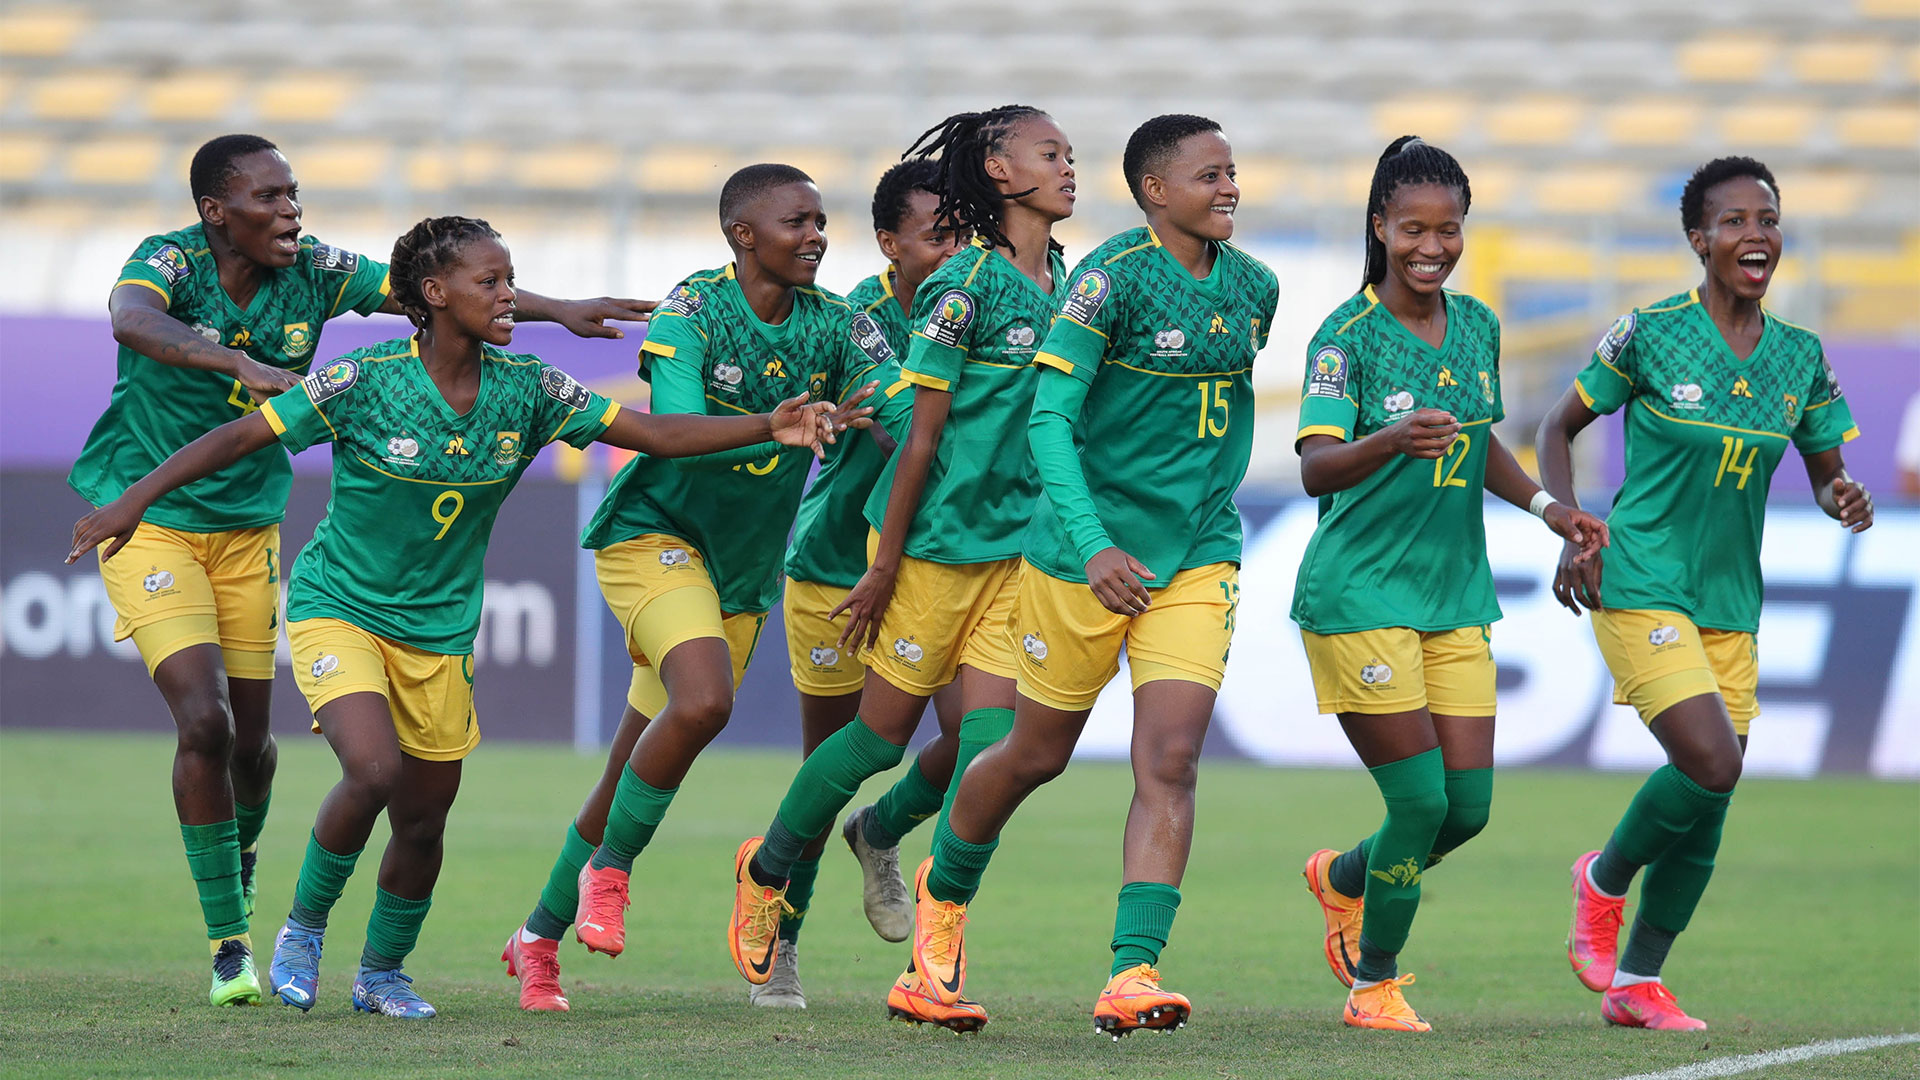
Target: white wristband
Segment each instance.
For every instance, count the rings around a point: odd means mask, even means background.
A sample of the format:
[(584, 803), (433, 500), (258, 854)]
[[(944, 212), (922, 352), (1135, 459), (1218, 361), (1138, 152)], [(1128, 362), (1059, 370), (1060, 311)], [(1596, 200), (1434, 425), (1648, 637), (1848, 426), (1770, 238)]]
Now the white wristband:
[(1544, 519), (1544, 513), (1549, 506), (1553, 505), (1558, 501), (1547, 491), (1543, 488), (1533, 496), (1528, 507), (1528, 511), (1537, 517)]

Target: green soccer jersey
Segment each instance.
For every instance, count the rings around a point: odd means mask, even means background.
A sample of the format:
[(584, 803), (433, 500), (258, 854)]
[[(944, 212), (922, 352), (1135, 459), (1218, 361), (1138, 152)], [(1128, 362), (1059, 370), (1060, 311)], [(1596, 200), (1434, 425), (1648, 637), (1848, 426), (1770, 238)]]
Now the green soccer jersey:
[(1180, 569), (1241, 560), (1242, 528), (1233, 497), (1249, 465), (1254, 417), (1253, 362), (1266, 342), (1277, 304), (1278, 284), (1272, 269), (1230, 244), (1218, 244), (1209, 276), (1198, 281), (1165, 250), (1150, 227), (1121, 232), (1094, 249), (1076, 268), (1066, 300), (1035, 361), (1086, 383), (1088, 395), (1074, 431), (1075, 460), (1035, 459), (1047, 486), (1039, 498), (1023, 545), (1026, 559), (1053, 578), (1085, 583), (1085, 561), (1104, 547), (1118, 545), (1153, 572), (1148, 588), (1165, 587)]
[(1735, 356), (1694, 291), (1624, 314), (1604, 337), (1574, 385), (1590, 409), (1604, 414), (1625, 408), (1625, 479), (1607, 519), (1612, 543), (1604, 555), (1601, 592), (1607, 608), (1670, 610), (1686, 615), (1702, 628), (1756, 632), (1763, 595), (1759, 561), (1768, 488), (1790, 440), (1803, 455), (1829, 450), (1859, 435), (1817, 335), (1765, 313), (1761, 339), (1746, 361)]
[(1504, 418), (1500, 387), (1500, 327), (1489, 307), (1464, 293), (1443, 292), (1448, 325), (1438, 350), (1405, 328), (1368, 287), (1333, 311), (1309, 343), (1297, 441), (1321, 433), (1350, 442), (1392, 425), (1419, 408), (1438, 408), (1453, 414), (1461, 429), (1443, 457), (1429, 460), (1396, 455), (1358, 485), (1322, 498), (1320, 518), (1297, 575), (1291, 616), (1306, 630), (1329, 635), (1400, 626), (1428, 633), (1490, 623), (1500, 618), (1485, 544), (1483, 494), (1490, 427)]
[[(779, 326), (763, 323), (748, 304), (731, 266), (690, 276), (676, 287), (654, 312), (641, 351), (642, 374), (652, 385), (652, 407), (655, 412), (708, 414), (763, 413), (805, 390), (821, 401), (870, 377), (869, 371), (892, 360), (891, 348), (873, 320), (833, 293), (813, 288), (796, 288), (792, 312)], [(639, 455), (620, 471), (582, 537), (582, 546), (596, 550), (652, 532), (680, 537), (701, 552), (725, 612), (765, 612), (777, 603), (782, 587), (783, 555), (813, 456), (806, 450), (770, 442), (738, 450), (671, 460)]]
[(583, 447), (600, 437), (620, 406), (590, 392), (562, 371), (531, 357), (484, 346), (478, 398), (464, 416), (449, 406), (419, 358), (416, 340), (403, 338), (364, 348), (326, 365), (261, 408), (285, 449), (295, 453), (322, 442), (334, 442), (331, 494), (327, 512), (293, 566), (288, 599), (289, 621), (328, 616), (429, 653), (470, 654), (481, 617), (484, 555), (499, 508), (543, 445), (556, 440)]
[[(1049, 253), (1052, 293), (1044, 292), (1008, 259), (977, 239), (932, 274), (917, 290), (910, 347), (901, 375), (909, 383), (952, 393), (953, 399), (905, 545), (906, 555), (951, 565), (989, 562), (1018, 556), (1038, 488), (1024, 431), (1032, 408), (1035, 385), (1032, 358), (1065, 293), (1065, 267), (1057, 253)], [(864, 510), (872, 528), (881, 529), (899, 455), (894, 456), (876, 483)]]
[[(888, 457), (867, 431), (850, 430), (841, 434), (799, 505), (784, 573), (794, 580), (851, 588), (866, 570), (866, 541), (870, 527), (861, 512)], [(856, 310), (872, 320), (875, 330), (888, 348), (889, 361), (840, 390), (840, 401), (869, 379), (881, 379), (881, 387), (868, 404), (874, 407), (882, 429), (896, 442), (905, 439), (911, 404), (910, 387), (900, 382), (898, 363), (891, 355), (895, 346), (906, 341), (907, 316), (892, 290), (893, 267), (862, 281), (847, 297)]]
[[(152, 289), (166, 300), (168, 313), (211, 341), (242, 350), (259, 363), (300, 371), (312, 361), (325, 321), (350, 310), (365, 315), (380, 309), (388, 293), (386, 265), (302, 236), (295, 265), (266, 272), (251, 303), (243, 310), (226, 295), (201, 224), (145, 239), (124, 266), (114, 288), (131, 284)], [(173, 453), (209, 431), (258, 408), (240, 381), (216, 372), (168, 366), (121, 345), (109, 405), (92, 430), (67, 480), (72, 488), (95, 506), (110, 502)], [(219, 472), (171, 492), (155, 503), (145, 518), (158, 525), (189, 532), (214, 532), (270, 525), (283, 519), (292, 480), (286, 454), (270, 446)]]

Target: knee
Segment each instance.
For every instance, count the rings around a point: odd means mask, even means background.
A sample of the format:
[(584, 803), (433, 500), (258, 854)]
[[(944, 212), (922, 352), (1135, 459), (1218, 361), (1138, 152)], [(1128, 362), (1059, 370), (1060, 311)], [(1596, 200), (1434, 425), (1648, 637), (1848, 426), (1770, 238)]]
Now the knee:
[(709, 686), (698, 686), (684, 689), (679, 697), (669, 703), (680, 725), (710, 738), (719, 733), (728, 722), (733, 704), (733, 691), (730, 685), (720, 683)]
[(1142, 771), (1145, 778), (1161, 789), (1190, 795), (1196, 789), (1200, 752), (1199, 746), (1190, 744), (1164, 747), (1155, 756), (1150, 766)]
[(437, 846), (443, 838), (448, 808), (429, 808), (391, 819), (392, 834), (395, 841), (416, 849), (425, 849)]
[(223, 700), (215, 694), (197, 696), (179, 706), (175, 711), (178, 746), (181, 752), (226, 761), (234, 754), (236, 735), (232, 718)]
[(1408, 828), (1436, 835), (1447, 820), (1450, 802), (1443, 789), (1429, 790), (1389, 800), (1389, 810), (1392, 817)]
[(1742, 758), (1737, 754), (1714, 754), (1679, 767), (1682, 773), (1700, 787), (1717, 794), (1734, 791), (1742, 772)]
[(341, 759), (343, 774), (341, 784), (349, 790), (357, 802), (366, 805), (384, 807), (389, 803), (400, 771), (399, 755), (369, 754), (365, 756)]
[(1006, 756), (1012, 763), (1012, 770), (1024, 786), (1031, 788), (1049, 783), (1064, 773), (1070, 760), (1073, 747), (1072, 743), (1041, 742), (1029, 745), (1010, 743), (1005, 747)]
[(1474, 837), (1484, 830), (1490, 819), (1490, 806), (1466, 806), (1451, 802), (1445, 812), (1445, 829), (1458, 838), (1456, 845)]

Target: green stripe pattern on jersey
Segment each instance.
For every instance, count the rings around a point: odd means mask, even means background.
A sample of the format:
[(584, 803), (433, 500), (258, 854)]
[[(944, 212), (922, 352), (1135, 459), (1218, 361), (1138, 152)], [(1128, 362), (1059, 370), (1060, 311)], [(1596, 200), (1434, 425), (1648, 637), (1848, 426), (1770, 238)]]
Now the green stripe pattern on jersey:
[(539, 359), (484, 346), (478, 398), (465, 415), (454, 412), (422, 364), (414, 338), (376, 344), (331, 362), (261, 408), (282, 443), (292, 453), (323, 442), (333, 443), (331, 496), (328, 511), (293, 566), (288, 599), (288, 620), (331, 617), (424, 651), (449, 655), (471, 654), (481, 615), (484, 555), (500, 506), (543, 446), (557, 439), (581, 448), (597, 439), (620, 408)]
[[(150, 289), (166, 301), (168, 314), (212, 342), (240, 350), (262, 364), (301, 372), (313, 360), (325, 321), (350, 310), (366, 315), (380, 309), (388, 293), (386, 265), (302, 236), (294, 266), (265, 271), (256, 294), (243, 311), (225, 292), (201, 224), (177, 231), (145, 238), (122, 268), (113, 288), (132, 286)], [(111, 501), (177, 450), (215, 428), (258, 408), (240, 382), (221, 373), (164, 365), (123, 345), (118, 348), (117, 375), (108, 407), (96, 423), (67, 479), (72, 489), (97, 506)], [(144, 517), (152, 523), (187, 532), (214, 532), (271, 525), (283, 519), (292, 480), (286, 454), (270, 447), (158, 499)]]
[(1297, 440), (1320, 433), (1351, 442), (1394, 424), (1420, 408), (1441, 408), (1456, 417), (1461, 430), (1442, 458), (1428, 460), (1397, 455), (1359, 484), (1320, 499), (1320, 518), (1297, 575), (1291, 616), (1308, 631), (1327, 635), (1399, 626), (1426, 632), (1489, 624), (1500, 617), (1487, 555), (1482, 507), (1488, 444), (1492, 426), (1502, 420), (1499, 322), (1489, 307), (1464, 293), (1443, 292), (1447, 323), (1442, 345), (1437, 349), (1405, 328), (1369, 287), (1334, 310), (1310, 341)]
[(1616, 321), (1574, 382), (1589, 408), (1603, 414), (1625, 409), (1625, 478), (1607, 519), (1612, 541), (1605, 558), (1602, 592), (1608, 608), (1679, 611), (1704, 628), (1756, 632), (1763, 593), (1759, 559), (1768, 489), (1789, 441), (1805, 455), (1832, 449), (1859, 434), (1816, 333), (1765, 314), (1760, 340), (1747, 360), (1737, 359), (1693, 290), (1630, 312)]

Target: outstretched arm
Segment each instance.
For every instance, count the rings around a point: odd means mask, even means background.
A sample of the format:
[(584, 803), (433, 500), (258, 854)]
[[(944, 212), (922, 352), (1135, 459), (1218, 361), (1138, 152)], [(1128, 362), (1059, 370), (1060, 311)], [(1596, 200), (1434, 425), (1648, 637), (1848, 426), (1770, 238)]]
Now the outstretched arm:
[(739, 447), (788, 446), (805, 447), (821, 454), (821, 444), (834, 442), (832, 402), (808, 403), (805, 392), (781, 403), (772, 413), (714, 417), (705, 415), (648, 413), (622, 408), (597, 441), (663, 458), (707, 457), (714, 460)]
[(264, 400), (299, 383), (300, 377), (293, 372), (257, 362), (240, 350), (229, 348), (206, 339), (168, 313), (166, 299), (144, 284), (122, 284), (110, 294), (109, 306), (113, 336), (117, 342), (150, 359), (169, 366), (211, 371), (233, 377), (249, 390), (256, 401)]
[(112, 558), (131, 538), (146, 509), (163, 495), (225, 468), (276, 442), (276, 436), (264, 413), (255, 412), (212, 430), (171, 455), (151, 472), (128, 487), (118, 499), (87, 514), (75, 524), (72, 549), (64, 561), (69, 564), (107, 540), (112, 540), (103, 557)]

